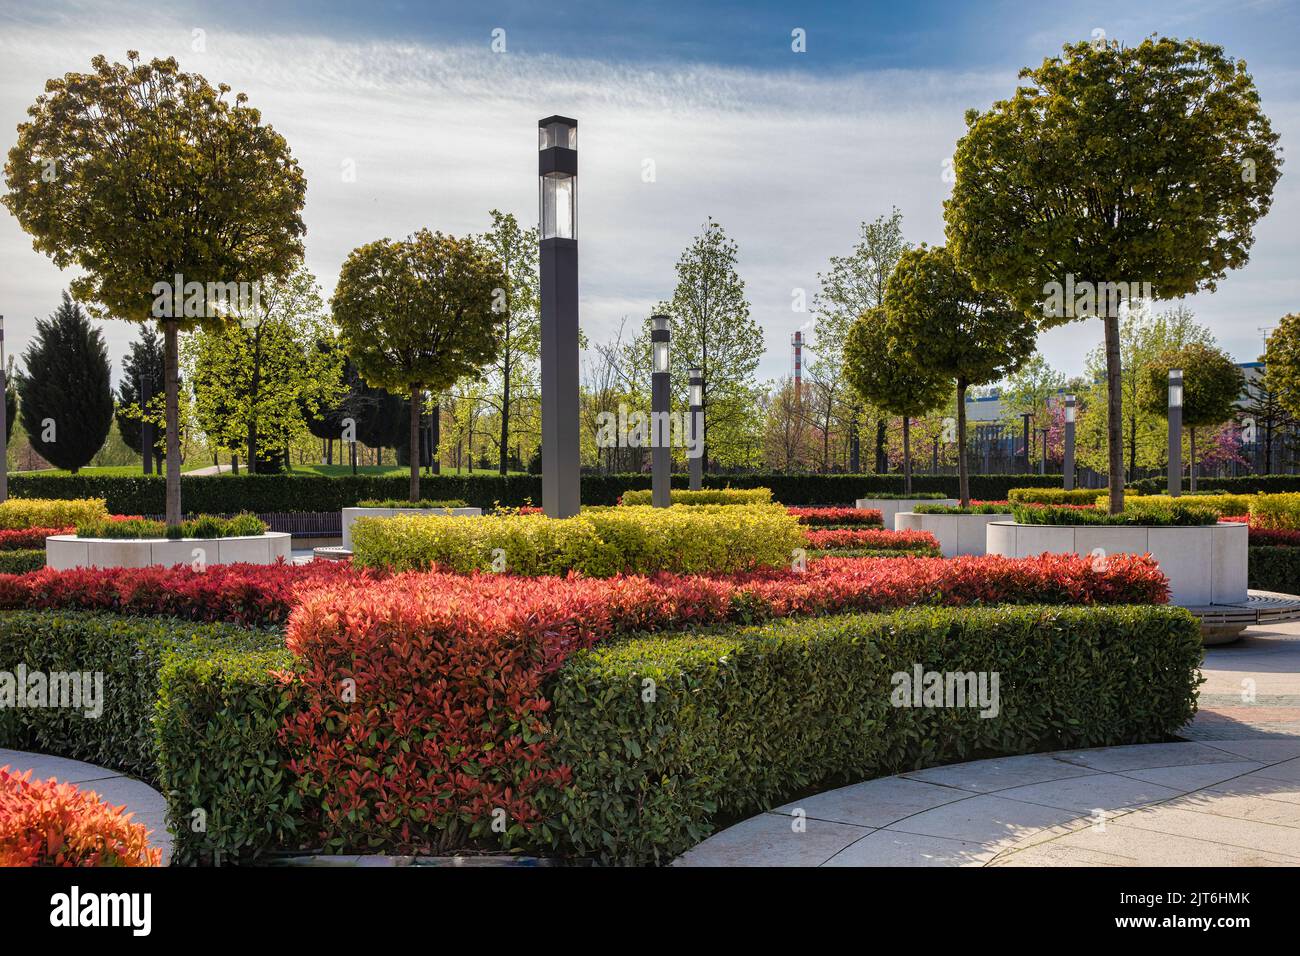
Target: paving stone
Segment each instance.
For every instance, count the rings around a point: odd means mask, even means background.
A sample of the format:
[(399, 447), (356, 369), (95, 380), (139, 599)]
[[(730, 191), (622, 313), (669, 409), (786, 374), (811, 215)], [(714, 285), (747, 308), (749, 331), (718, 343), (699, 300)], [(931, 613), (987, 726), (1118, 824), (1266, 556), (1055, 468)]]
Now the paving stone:
[(1157, 806), (1133, 811), (1122, 818), (1122, 826), (1245, 849), (1256, 850), (1290, 858), (1300, 864), (1300, 828), (1256, 822), (1208, 813)]
[(1300, 758), (1297, 758), (1271, 765), (1254, 772), (1254, 776), (1295, 783), (1300, 783)]
[(1270, 778), (1248, 774), (1206, 788), (1206, 792), (1236, 795), (1254, 795), (1278, 802), (1300, 805), (1300, 785)]
[(0, 767), (9, 765), (12, 771), (20, 773), (33, 769), (32, 779), (45, 780), (53, 776), (61, 782), (78, 784), (82, 782), (121, 776), (119, 773), (84, 762), (61, 757), (29, 753), (12, 750), (0, 750)]
[(1203, 744), (1191, 742), (1177, 743), (1145, 744), (1063, 752), (1055, 755), (1058, 759), (1101, 771), (1120, 772), (1136, 769), (1202, 764), (1235, 762), (1233, 755)]
[(998, 795), (984, 794), (972, 798), (932, 809), (890, 825), (887, 829), (977, 843), (1002, 845), (1019, 840), (1037, 830), (1075, 820), (1081, 815), (1076, 811), (1042, 806), (1006, 799)]
[(1230, 794), (1212, 791), (1203, 791), (1196, 793), (1191, 793), (1163, 805), (1173, 809), (1186, 810), (1300, 829), (1300, 812), (1295, 804), (1270, 799), (1265, 796), (1249, 794)]
[(1099, 774), (1029, 785), (998, 792), (999, 797), (1088, 813), (1095, 809), (1110, 810), (1159, 802), (1176, 797), (1185, 792), (1145, 781), (1112, 774)]
[(977, 843), (887, 830), (876, 830), (857, 840), (822, 865), (826, 867), (914, 867), (981, 866), (996, 856), (998, 850)]
[(872, 831), (867, 828), (809, 819), (804, 821), (805, 832), (794, 832), (791, 817), (783, 814), (764, 813), (736, 825), (710, 837), (673, 862), (673, 866), (713, 866), (726, 867), (749, 866), (819, 866), (851, 843)]
[(1282, 761), (1300, 756), (1300, 737), (1285, 737), (1273, 739), (1217, 740), (1207, 744), (1215, 748), (1248, 760), (1268, 763)]
[(1096, 772), (1088, 768), (1058, 760), (1048, 755), (1026, 755), (985, 760), (944, 766), (905, 773), (906, 778), (982, 793), (1006, 789), (1018, 786), (1087, 775)]
[(1252, 761), (1230, 763), (1202, 764), (1125, 771), (1119, 775), (1182, 791), (1197, 790), (1260, 769), (1264, 764)]
[(890, 777), (872, 780), (798, 800), (779, 808), (775, 812), (792, 814), (801, 809), (808, 817), (872, 828), (881, 827), (922, 811), (968, 797), (970, 793), (901, 777)]
[(1045, 845), (1067, 847), (1106, 855), (1133, 866), (1205, 867), (1212, 866), (1295, 866), (1296, 860), (1292, 857), (1266, 849), (1239, 846), (1160, 831), (1139, 828), (1126, 825), (1129, 817), (1146, 811), (1136, 811), (1100, 828), (1088, 827)]

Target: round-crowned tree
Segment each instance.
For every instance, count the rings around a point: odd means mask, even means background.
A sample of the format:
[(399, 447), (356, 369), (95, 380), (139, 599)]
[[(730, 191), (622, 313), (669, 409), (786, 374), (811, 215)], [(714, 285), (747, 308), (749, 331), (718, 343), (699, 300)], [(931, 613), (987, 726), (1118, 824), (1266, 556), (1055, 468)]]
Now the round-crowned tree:
[(878, 306), (867, 311), (855, 321), (846, 334), (843, 353), (845, 379), (866, 402), (902, 418), (904, 448), (903, 463), (905, 492), (912, 492), (912, 473), (910, 441), (910, 419), (925, 414), (940, 406), (948, 396), (951, 380), (911, 358), (895, 334), (887, 308)]
[(111, 426), (114, 408), (110, 379), (111, 371), (103, 338), (77, 303), (65, 292), (60, 306), (49, 319), (36, 321), (36, 333), (23, 356), (25, 370), (17, 379), (24, 428), (34, 449), (50, 463), (75, 473), (88, 464), (103, 445)]
[(1118, 313), (1123, 303), (1138, 298), (1172, 299), (1214, 286), (1228, 271), (1246, 264), (1256, 221), (1268, 211), (1280, 172), (1277, 141), (1245, 63), (1228, 58), (1221, 47), (1194, 40), (1150, 38), (1133, 47), (1084, 42), (1066, 46), (1062, 54), (1024, 71), (1013, 95), (982, 112), (971, 110), (954, 156), (955, 185), (945, 205), (946, 236), (957, 263), (979, 286), (1003, 291), (1019, 309), (1041, 315), (1041, 328), (1096, 316), (1103, 322), (1106, 356), (1110, 508), (1122, 511), (1124, 482)]
[(887, 283), (885, 299), (887, 325), (895, 345), (912, 364), (927, 369), (942, 379), (956, 382), (956, 396), (959, 491), (962, 506), (970, 504), (966, 447), (965, 397), (968, 386), (989, 384), (1016, 370), (1035, 350), (1036, 322), (999, 293), (991, 290), (980, 291), (956, 265), (947, 248), (922, 246), (903, 252)]
[(1191, 343), (1181, 348), (1162, 352), (1146, 366), (1139, 400), (1148, 413), (1168, 418), (1168, 374), (1171, 369), (1181, 369), (1183, 374), (1182, 422), (1189, 432), (1189, 488), (1193, 492), (1197, 491), (1196, 429), (1217, 426), (1231, 418), (1237, 401), (1243, 395), (1244, 378), (1240, 369), (1222, 349), (1202, 343)]
[(123, 64), (95, 56), (90, 73), (69, 73), (49, 80), (22, 123), (5, 167), (8, 191), (2, 200), (34, 242), (60, 268), (75, 266), (82, 272), (71, 284), (73, 295), (99, 316), (161, 324), (164, 338), (166, 443), (166, 520), (173, 525), (181, 521), (178, 349), (179, 331), (222, 319), (221, 305), (233, 288), (241, 300), (266, 276), (284, 276), (301, 256), (306, 181), (286, 142), (240, 94), (230, 99), (227, 85), (213, 86), (200, 74), (182, 72), (174, 58), (144, 61), (132, 50)]
[[(441, 392), (463, 377), (477, 375), (495, 356), (498, 326), (502, 318), (504, 276), (500, 262), (479, 243), (425, 230), (402, 241), (380, 240), (354, 249), (343, 265), (331, 306), (349, 354), (367, 384), (410, 397), (407, 447), (418, 449), (422, 391)], [(410, 456), (410, 501), (419, 501), (419, 454)]]

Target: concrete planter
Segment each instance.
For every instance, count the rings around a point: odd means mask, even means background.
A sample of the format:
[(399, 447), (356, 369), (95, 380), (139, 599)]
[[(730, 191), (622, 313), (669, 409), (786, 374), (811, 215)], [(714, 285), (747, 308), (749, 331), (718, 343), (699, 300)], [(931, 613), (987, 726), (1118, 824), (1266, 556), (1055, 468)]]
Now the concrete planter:
[(180, 539), (128, 539), (82, 538), (72, 535), (57, 535), (46, 538), (46, 565), (53, 569), (134, 567), (190, 565), (200, 558), (205, 565), (241, 563), (272, 564), (278, 559), (291, 560), (291, 534), (281, 532), (269, 532), (259, 536)]
[(883, 527), (887, 529), (895, 527), (895, 516), (901, 512), (912, 512), (915, 506), (923, 504), (936, 505), (957, 505), (957, 499), (887, 499), (865, 498), (856, 500), (856, 508), (878, 510), (882, 512)]
[(894, 520), (894, 529), (900, 531), (909, 530), (930, 532), (938, 539), (942, 555), (946, 558), (964, 555), (982, 555), (986, 553), (986, 532), (988, 523), (1010, 519), (1010, 514), (926, 514), (907, 511), (898, 513)]
[(1058, 526), (1020, 524), (1013, 521), (995, 521), (987, 524), (987, 553), (1013, 557), (1035, 556), (1046, 552), (1104, 557), (1122, 553), (1138, 554), (1149, 553), (1169, 580), (1172, 604), (1193, 607), (1244, 602), (1247, 598), (1247, 566), (1248, 526), (1242, 523), (1189, 527), (1062, 525)]
[(451, 516), (476, 517), (482, 515), (482, 509), (469, 507), (448, 509), (440, 508), (419, 508), (415, 507), (405, 508), (350, 507), (342, 509), (342, 547), (350, 552), (352, 548), (351, 526), (356, 519), (364, 517), (368, 518), (372, 517), (385, 518), (400, 515)]

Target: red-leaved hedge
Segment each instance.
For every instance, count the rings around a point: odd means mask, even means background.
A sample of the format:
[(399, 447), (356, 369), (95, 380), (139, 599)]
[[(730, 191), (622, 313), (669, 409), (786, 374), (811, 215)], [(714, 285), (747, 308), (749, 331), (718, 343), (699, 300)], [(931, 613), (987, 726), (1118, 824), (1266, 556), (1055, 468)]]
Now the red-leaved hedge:
[(291, 765), (322, 841), (333, 849), (441, 850), (488, 834), (499, 820), (506, 846), (543, 824), (535, 798), (541, 789), (565, 786), (569, 770), (548, 760), (544, 679), (573, 651), (619, 634), (733, 620), (752, 621), (777, 616), (891, 609), (909, 605), (1163, 603), (1167, 598), (1167, 580), (1147, 557), (1118, 555), (1097, 571), (1090, 559), (1069, 554), (1026, 559), (996, 557), (864, 559), (826, 558), (810, 563), (807, 572), (775, 570), (716, 577), (519, 578), (505, 575), (411, 572), (363, 584), (340, 581), (302, 592), (288, 624), (287, 645), (298, 658), (299, 709), (284, 727), (284, 745), (299, 756)]
[(30, 772), (14, 774), (6, 767), (0, 767), (0, 867), (82, 867), (136, 867), (161, 865), (161, 849), (149, 848), (146, 828), (123, 813), (123, 807), (113, 807), (103, 802), (95, 792), (53, 779), (32, 781)]
[(48, 568), (20, 575), (0, 574), (0, 610), (63, 608), (106, 611), (143, 616), (164, 615), (200, 621), (222, 621), (248, 626), (273, 625), (287, 621), (297, 589), (338, 581), (361, 583), (378, 578), (374, 572), (356, 570), (342, 562), (315, 561), (306, 565), (256, 565), (244, 564), (212, 565), (200, 572), (185, 566), (170, 568), (165, 567), (54, 570)]
[(810, 529), (803, 532), (810, 548), (825, 550), (854, 549), (905, 550), (919, 548), (931, 548), (938, 554), (939, 542), (931, 532), (914, 530), (893, 531), (881, 529), (863, 529), (844, 528), (840, 529)]
[(790, 507), (786, 510), (802, 524), (814, 526), (847, 525), (881, 526), (883, 522), (882, 512), (877, 509), (861, 509), (849, 507)]
[(75, 533), (75, 528), (71, 527), (64, 528), (42, 528), (0, 529), (0, 551), (43, 548), (47, 537), (54, 535), (69, 534)]

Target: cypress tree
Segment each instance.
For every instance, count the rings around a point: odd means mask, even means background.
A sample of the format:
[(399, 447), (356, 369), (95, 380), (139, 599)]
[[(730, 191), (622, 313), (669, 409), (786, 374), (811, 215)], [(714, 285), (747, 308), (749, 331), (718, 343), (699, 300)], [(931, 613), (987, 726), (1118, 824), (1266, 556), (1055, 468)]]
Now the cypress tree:
[[(155, 413), (162, 410), (164, 399), (164, 356), (161, 338), (152, 326), (144, 325), (139, 340), (132, 342), (122, 364), (122, 377), (117, 390), (116, 420), (119, 432), (125, 444), (138, 454), (143, 454), (143, 424), (141, 419), (126, 412), (132, 406), (140, 406), (143, 387), (149, 396), (147, 407)], [(163, 428), (156, 424), (152, 426), (155, 462), (161, 463), (164, 457), (165, 433)]]
[(92, 326), (83, 309), (65, 291), (61, 305), (49, 319), (36, 321), (36, 334), (23, 356), (25, 371), (16, 377), (23, 424), (33, 448), (50, 463), (74, 473), (91, 461), (107, 437), (114, 411), (109, 362), (102, 334)]

